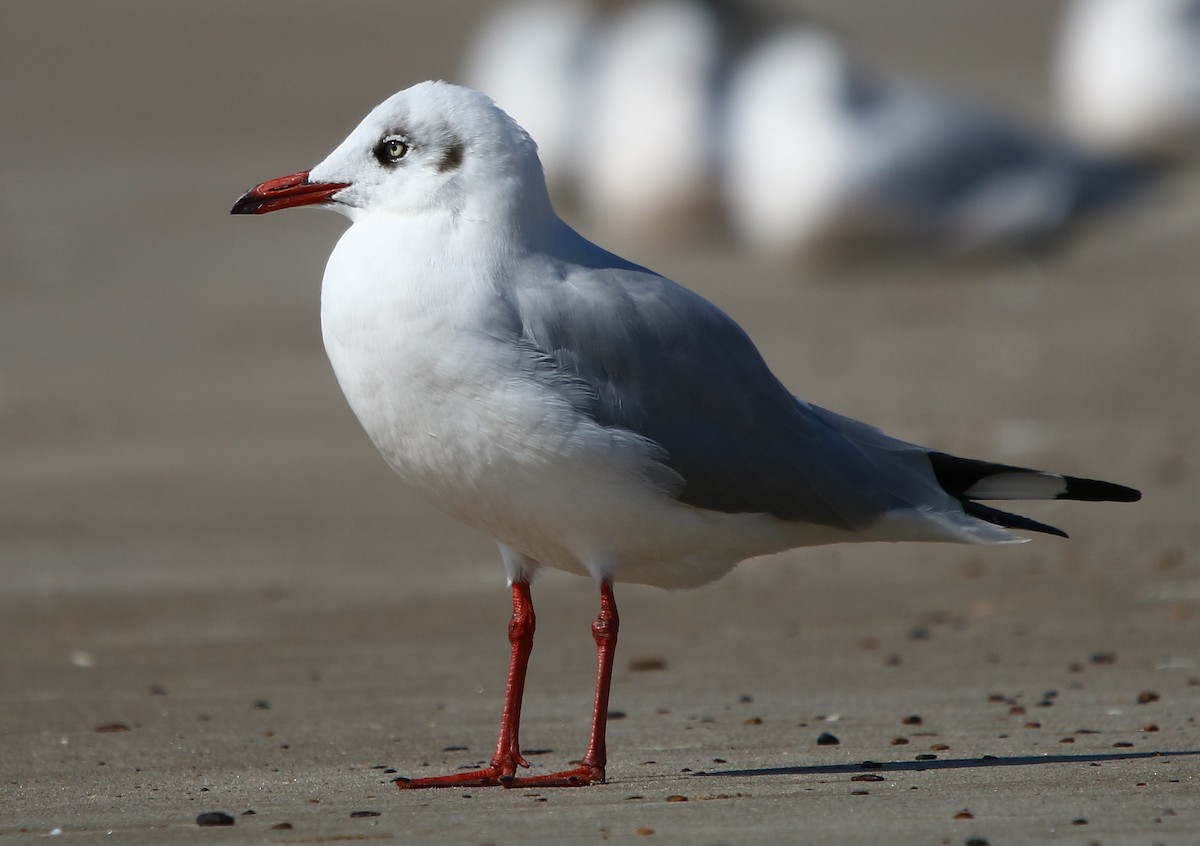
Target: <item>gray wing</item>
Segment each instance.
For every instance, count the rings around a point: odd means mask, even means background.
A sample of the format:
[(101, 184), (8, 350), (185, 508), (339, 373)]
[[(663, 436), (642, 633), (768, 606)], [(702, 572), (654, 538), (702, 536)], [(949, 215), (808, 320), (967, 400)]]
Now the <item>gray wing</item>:
[(873, 428), (813, 407), (795, 398), (772, 374), (748, 336), (727, 315), (701, 297), (653, 273), (610, 256), (613, 266), (582, 267), (566, 264), (522, 276), (508, 292), (506, 330), (531, 359), (529, 370), (599, 424), (633, 431), (662, 447), (664, 462), (685, 480), (678, 498), (687, 504), (716, 511), (769, 513), (780, 518), (852, 529), (864, 528), (885, 511), (915, 504), (942, 505), (948, 499), (934, 479), (923, 449), (887, 437)]

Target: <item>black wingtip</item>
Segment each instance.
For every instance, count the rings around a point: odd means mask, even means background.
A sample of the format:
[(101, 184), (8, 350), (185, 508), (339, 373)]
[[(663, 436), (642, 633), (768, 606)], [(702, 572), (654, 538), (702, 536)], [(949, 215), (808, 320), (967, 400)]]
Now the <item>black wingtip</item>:
[[(964, 458), (930, 450), (926, 455), (939, 483), (951, 495), (962, 498), (972, 498), (971, 488), (993, 476), (1012, 474), (1027, 474), (1060, 478), (1065, 488), (1054, 495), (1054, 499), (1101, 502), (1134, 502), (1140, 500), (1142, 495), (1138, 490), (1122, 485), (1099, 480), (1063, 475), (1017, 466)], [(1027, 496), (1015, 496), (1010, 498), (1050, 498), (1031, 494)], [(985, 499), (1009, 497), (982, 496)]]
[(1010, 513), (970, 500), (960, 500), (964, 512), (969, 515), (1001, 527), (1038, 532), (1069, 539), (1069, 534), (1058, 528), (1024, 516)]
[(1090, 501), (1135, 502), (1141, 499), (1142, 495), (1139, 490), (1113, 483), (1090, 479), (1065, 476), (1064, 479), (1067, 485), (1066, 491), (1060, 494), (1055, 498), (1080, 501)]

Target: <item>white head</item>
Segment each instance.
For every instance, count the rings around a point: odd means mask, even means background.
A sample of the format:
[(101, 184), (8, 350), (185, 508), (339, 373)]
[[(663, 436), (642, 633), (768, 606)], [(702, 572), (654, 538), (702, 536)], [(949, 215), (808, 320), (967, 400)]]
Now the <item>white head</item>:
[(335, 210), (355, 221), (371, 216), (404, 216), (436, 211), (459, 215), (502, 214), (516, 206), (549, 204), (535, 143), (523, 129), (486, 96), (474, 90), (441, 82), (422, 82), (396, 94), (377, 106), (330, 155), (310, 170), (264, 182), (245, 193), (234, 206), (233, 213), (264, 213), (293, 206), (318, 205)]

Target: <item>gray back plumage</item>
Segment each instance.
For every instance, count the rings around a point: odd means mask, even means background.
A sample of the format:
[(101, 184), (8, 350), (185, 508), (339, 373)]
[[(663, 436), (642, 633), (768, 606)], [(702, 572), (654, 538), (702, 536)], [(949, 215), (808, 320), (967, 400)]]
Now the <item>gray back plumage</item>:
[(585, 265), (563, 262), (549, 270), (542, 264), (518, 274), (507, 294), (507, 330), (529, 360), (530, 372), (599, 424), (633, 431), (662, 448), (663, 462), (684, 479), (678, 499), (696, 507), (730, 513), (752, 512), (851, 530), (865, 528), (887, 510), (919, 502), (928, 505), (949, 500), (934, 480), (923, 450), (798, 400), (776, 379), (747, 335), (723, 312), (699, 296), (654, 273), (592, 247)]

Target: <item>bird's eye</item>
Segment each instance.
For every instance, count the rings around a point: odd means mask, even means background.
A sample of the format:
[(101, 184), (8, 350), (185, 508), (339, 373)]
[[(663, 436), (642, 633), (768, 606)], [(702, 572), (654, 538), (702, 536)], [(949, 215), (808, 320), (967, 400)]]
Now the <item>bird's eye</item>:
[(376, 157), (382, 165), (390, 165), (399, 162), (408, 152), (408, 146), (400, 137), (390, 136), (379, 142), (374, 151)]

